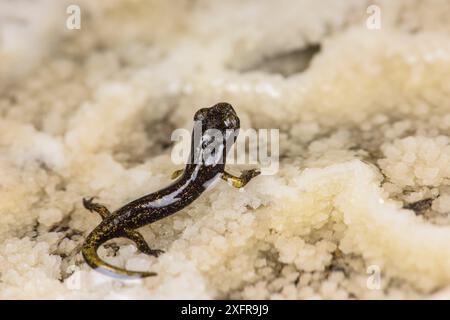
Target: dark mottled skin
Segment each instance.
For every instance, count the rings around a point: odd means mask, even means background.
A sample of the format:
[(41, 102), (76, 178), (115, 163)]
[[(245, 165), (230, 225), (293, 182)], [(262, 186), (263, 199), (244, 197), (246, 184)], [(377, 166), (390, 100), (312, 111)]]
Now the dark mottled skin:
[[(142, 197), (127, 204), (111, 214), (105, 206), (92, 202), (92, 199), (83, 199), (83, 203), (86, 209), (99, 213), (103, 220), (88, 236), (83, 245), (82, 251), (85, 261), (94, 269), (114, 276), (139, 277), (153, 276), (157, 273), (151, 272), (130, 271), (113, 266), (101, 260), (97, 254), (98, 247), (112, 238), (125, 237), (134, 241), (141, 252), (156, 256), (163, 251), (151, 249), (140, 234), (134, 230), (162, 219), (183, 209), (195, 200), (216, 180), (220, 178), (229, 182), (235, 187), (241, 188), (260, 172), (256, 170), (243, 171), (240, 177), (236, 177), (226, 172), (225, 167), (226, 154), (230, 147), (235, 142), (240, 125), (239, 118), (230, 104), (226, 103), (219, 103), (211, 107), (198, 110), (193, 119), (202, 128), (197, 138), (193, 133), (192, 139), (190, 160), (183, 171), (175, 172), (180, 177), (166, 188)], [(214, 144), (214, 139), (210, 139), (207, 129), (218, 129), (225, 138), (220, 143), (223, 148), (216, 154), (205, 151)], [(235, 130), (234, 136), (229, 134), (230, 130)]]

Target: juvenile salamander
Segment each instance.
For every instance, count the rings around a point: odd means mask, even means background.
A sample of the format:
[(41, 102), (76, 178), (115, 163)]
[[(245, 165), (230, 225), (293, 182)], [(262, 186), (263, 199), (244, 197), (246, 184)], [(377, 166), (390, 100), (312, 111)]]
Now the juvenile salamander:
[[(203, 108), (197, 111), (194, 117), (195, 125), (191, 141), (191, 151), (188, 163), (183, 170), (175, 171), (171, 178), (177, 179), (168, 187), (142, 197), (127, 204), (114, 212), (110, 212), (105, 206), (93, 202), (93, 198), (83, 200), (83, 204), (86, 209), (97, 212), (103, 220), (87, 237), (82, 248), (83, 257), (89, 266), (101, 272), (115, 276), (138, 277), (156, 276), (154, 272), (131, 271), (114, 266), (101, 260), (97, 253), (98, 248), (108, 240), (119, 237), (124, 237), (133, 241), (141, 252), (151, 255), (157, 256), (164, 251), (151, 249), (142, 236), (136, 229), (164, 218), (181, 210), (193, 202), (216, 180), (220, 178), (231, 183), (234, 187), (241, 188), (260, 173), (258, 170), (244, 170), (238, 178), (225, 171), (226, 155), (232, 145), (236, 140), (240, 125), (240, 121), (232, 106), (227, 103), (219, 103), (209, 108)], [(201, 128), (199, 134), (196, 134), (195, 127)], [(220, 133), (222, 138), (218, 135), (212, 133)]]

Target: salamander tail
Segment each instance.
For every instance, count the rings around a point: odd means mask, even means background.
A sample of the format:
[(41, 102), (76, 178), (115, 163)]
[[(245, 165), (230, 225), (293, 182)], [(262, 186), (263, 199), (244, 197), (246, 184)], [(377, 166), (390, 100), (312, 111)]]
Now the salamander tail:
[(97, 234), (93, 232), (87, 238), (82, 248), (82, 253), (85, 260), (88, 265), (95, 270), (107, 275), (120, 278), (124, 278), (133, 279), (154, 276), (158, 275), (154, 272), (131, 271), (111, 265), (102, 260), (98, 255), (97, 251), (101, 244), (107, 240), (103, 241)]

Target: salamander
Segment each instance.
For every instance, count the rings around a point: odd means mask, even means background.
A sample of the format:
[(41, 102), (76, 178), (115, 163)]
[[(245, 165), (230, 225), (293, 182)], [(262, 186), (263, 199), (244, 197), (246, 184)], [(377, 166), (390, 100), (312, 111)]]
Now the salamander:
[(182, 210), (194, 201), (218, 179), (223, 179), (236, 188), (242, 188), (252, 179), (261, 173), (256, 169), (242, 171), (240, 176), (235, 176), (225, 171), (226, 156), (229, 150), (236, 140), (240, 126), (240, 120), (232, 106), (223, 102), (208, 108), (199, 109), (194, 116), (195, 125), (192, 134), (190, 156), (184, 169), (175, 171), (172, 175), (174, 182), (161, 190), (151, 193), (129, 203), (113, 212), (109, 211), (104, 205), (94, 202), (92, 198), (83, 198), (83, 206), (91, 212), (97, 212), (102, 218), (101, 222), (87, 237), (82, 246), (82, 254), (87, 264), (94, 269), (103, 273), (114, 276), (138, 278), (151, 276), (155, 276), (156, 272), (136, 271), (128, 270), (114, 266), (102, 260), (98, 255), (97, 251), (102, 244), (114, 238), (123, 237), (132, 240), (140, 251), (150, 255), (157, 256), (164, 251), (150, 248), (144, 238), (136, 229), (160, 220)]

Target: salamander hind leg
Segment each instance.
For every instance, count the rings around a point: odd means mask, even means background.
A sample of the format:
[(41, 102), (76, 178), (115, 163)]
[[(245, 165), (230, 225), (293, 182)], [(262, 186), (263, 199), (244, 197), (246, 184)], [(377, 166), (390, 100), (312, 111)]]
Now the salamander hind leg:
[(90, 199), (83, 198), (83, 206), (88, 210), (91, 212), (96, 212), (100, 215), (102, 219), (105, 219), (109, 214), (110, 216), (110, 211), (103, 205), (93, 202), (94, 198), (95, 197), (88, 198)]
[(125, 230), (125, 237), (133, 241), (136, 245), (139, 250), (144, 253), (150, 255), (151, 255), (156, 257), (165, 252), (163, 250), (153, 249), (151, 249), (147, 243), (142, 235), (138, 232), (134, 230), (127, 230), (129, 229)]
[(261, 173), (259, 170), (255, 169), (250, 169), (252, 170), (246, 170), (242, 171), (240, 176), (238, 177), (235, 176), (225, 171), (223, 175), (222, 174), (222, 179), (230, 183), (233, 187), (237, 188), (241, 188), (245, 186), (248, 182)]
[(150, 272), (134, 271), (128, 270), (114, 266), (102, 260), (97, 254), (97, 250), (101, 244), (105, 241), (102, 237), (97, 230), (94, 230), (87, 238), (83, 245), (82, 249), (82, 253), (85, 260), (88, 265), (95, 270), (107, 275), (115, 277), (124, 278), (140, 278), (152, 276), (158, 275), (154, 272)]

